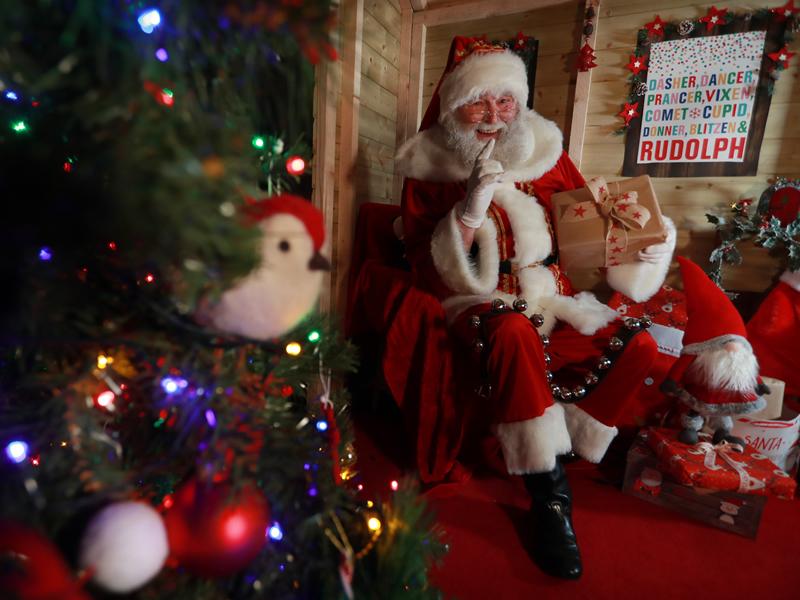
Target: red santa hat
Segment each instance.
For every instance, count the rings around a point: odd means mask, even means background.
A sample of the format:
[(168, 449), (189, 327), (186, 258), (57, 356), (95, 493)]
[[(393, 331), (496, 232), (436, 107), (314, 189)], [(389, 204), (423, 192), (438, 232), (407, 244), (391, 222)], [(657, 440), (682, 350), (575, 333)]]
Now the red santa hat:
[[(515, 98), (520, 106), (526, 106), (528, 99), (529, 91), (526, 65), (520, 56), (506, 44), (489, 42), (485, 36), (477, 37), (456, 36), (451, 45), (445, 70), (433, 95), (420, 127), (420, 131), (427, 129), (439, 120), (443, 114), (450, 113), (460, 106), (478, 99), (485, 93), (491, 93), (495, 95), (510, 94)], [(514, 49), (523, 50), (532, 38), (519, 33), (514, 43)]]
[(715, 284), (697, 264), (683, 257), (677, 257), (680, 266), (686, 297), (688, 324), (684, 334), (682, 354), (696, 355), (708, 349), (719, 347), (730, 341), (735, 341), (752, 350), (747, 338), (745, 325), (739, 313), (725, 293)]
[(252, 223), (257, 223), (278, 214), (290, 214), (302, 222), (307, 230), (313, 242), (314, 251), (320, 251), (325, 239), (324, 217), (321, 211), (304, 198), (290, 194), (280, 194), (261, 200), (247, 199), (243, 212), (248, 220)]

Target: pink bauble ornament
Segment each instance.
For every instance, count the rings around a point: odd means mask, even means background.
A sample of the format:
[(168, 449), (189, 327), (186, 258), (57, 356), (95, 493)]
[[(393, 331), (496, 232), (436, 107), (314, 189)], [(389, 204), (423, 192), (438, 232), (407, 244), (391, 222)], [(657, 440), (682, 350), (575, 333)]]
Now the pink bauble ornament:
[(255, 487), (247, 486), (235, 492), (226, 484), (208, 484), (192, 479), (183, 485), (174, 496), (174, 504), (165, 517), (172, 556), (182, 567), (195, 574), (206, 577), (226, 577), (234, 574), (248, 565), (260, 552), (266, 541), (265, 536), (269, 521), (268, 505), (262, 493)]

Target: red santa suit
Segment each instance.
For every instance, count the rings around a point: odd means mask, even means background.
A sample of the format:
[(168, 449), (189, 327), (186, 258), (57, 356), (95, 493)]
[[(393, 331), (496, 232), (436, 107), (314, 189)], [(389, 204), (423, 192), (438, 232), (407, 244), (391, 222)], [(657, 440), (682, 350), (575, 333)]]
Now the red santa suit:
[[(553, 233), (549, 218), (551, 194), (583, 186), (585, 181), (562, 149), (563, 141), (559, 127), (527, 108), (517, 116), (534, 140), (531, 153), (517, 164), (504, 164), (503, 183), (497, 187), (483, 224), (474, 232), (475, 254), (465, 249), (458, 225), (470, 170), (447, 145), (447, 132), (437, 121), (440, 107), (447, 111), (486, 92), (513, 94), (521, 108), (526, 105), (528, 92), (523, 62), (509, 52), (473, 50), (464, 38), (454, 40), (448, 67), (423, 122), (422, 131), (405, 143), (398, 152), (395, 166), (406, 178), (402, 200), (404, 239), (416, 286), (440, 298), (453, 334), (467, 344), (474, 335), (467, 322), (472, 315), (485, 312), (494, 298), (510, 303), (521, 297), (529, 303), (524, 313), (507, 312), (484, 320), (487, 337), (485, 368), (493, 390), (484, 414), (500, 442), (507, 470), (513, 474), (544, 472), (554, 468), (556, 456), (573, 450), (588, 460), (599, 462), (617, 432), (615, 423), (628, 399), (635, 394), (658, 350), (648, 334), (636, 335), (598, 386), (577, 403), (554, 403), (546, 372), (551, 369), (557, 377), (586, 375), (622, 327), (614, 311), (586, 292), (575, 294), (565, 273), (559, 270)], [(669, 267), (669, 257), (660, 264), (635, 263), (608, 268), (607, 277), (611, 287), (641, 302), (658, 290)], [(545, 317), (538, 333), (550, 336), (547, 350), (528, 317), (535, 313)], [(461, 365), (456, 377), (475, 370), (469, 365)]]

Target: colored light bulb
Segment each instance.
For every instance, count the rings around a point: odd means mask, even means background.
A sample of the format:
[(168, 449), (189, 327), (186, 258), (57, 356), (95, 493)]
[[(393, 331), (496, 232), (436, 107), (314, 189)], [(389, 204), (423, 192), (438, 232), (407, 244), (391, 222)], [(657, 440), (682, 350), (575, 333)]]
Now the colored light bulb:
[(309, 340), (307, 341), (314, 343), (320, 340), (321, 339), (321, 335), (319, 331), (313, 330), (308, 334), (307, 338)]
[(15, 440), (6, 445), (5, 453), (9, 460), (17, 464), (21, 463), (27, 459), (29, 450), (29, 446), (26, 442), (19, 440)]
[(287, 171), (289, 174), (297, 176), (302, 174), (305, 170), (306, 166), (305, 160), (299, 156), (294, 156), (287, 159), (286, 166)]
[(296, 342), (292, 342), (287, 345), (285, 349), (286, 353), (292, 356), (297, 356), (301, 353), (302, 349), (301, 345)]
[(112, 390), (107, 390), (102, 392), (97, 396), (96, 401), (97, 405), (103, 408), (109, 409), (113, 408), (113, 404), (116, 396)]
[(316, 429), (321, 432), (327, 431), (328, 427), (329, 427), (327, 422), (323, 420), (317, 421), (316, 428)]
[(28, 127), (27, 123), (23, 120), (18, 120), (11, 123), (11, 127), (14, 132), (19, 133), (23, 133), (28, 131)]
[(261, 136), (253, 136), (253, 137), (251, 141), (253, 147), (257, 149), (260, 149), (264, 148), (265, 144), (265, 139)]
[(268, 528), (267, 533), (268, 537), (272, 540), (279, 541), (283, 539), (283, 534), (282, 530), (280, 526), (277, 522), (273, 522), (273, 524)]
[(50, 261), (52, 258), (52, 251), (47, 247), (43, 247), (39, 249), (38, 258), (42, 261)]
[(156, 50), (155, 55), (158, 60), (162, 62), (166, 62), (169, 58), (169, 54), (165, 48), (160, 48)]
[(376, 532), (380, 530), (382, 526), (381, 520), (376, 517), (370, 517), (367, 522), (367, 526), (371, 531)]
[(205, 418), (208, 424), (212, 428), (216, 426), (217, 422), (216, 415), (212, 409), (207, 409), (205, 412)]
[(13, 101), (18, 101), (19, 97), (13, 90), (9, 90), (4, 93), (6, 99)]
[(160, 25), (161, 21), (161, 17), (160, 12), (156, 9), (147, 9), (140, 14), (137, 20), (140, 27), (143, 32), (149, 34), (153, 32), (156, 27)]

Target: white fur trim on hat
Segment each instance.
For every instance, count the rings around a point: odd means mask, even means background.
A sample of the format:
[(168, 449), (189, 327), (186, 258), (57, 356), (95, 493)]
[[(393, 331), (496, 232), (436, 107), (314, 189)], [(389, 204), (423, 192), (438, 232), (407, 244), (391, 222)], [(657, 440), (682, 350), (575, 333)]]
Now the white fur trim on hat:
[(451, 112), (462, 105), (477, 100), (486, 93), (497, 95), (509, 93), (515, 98), (520, 106), (526, 106), (528, 98), (528, 85), (526, 68), (522, 59), (511, 51), (480, 53), (470, 55), (445, 77), (440, 89), (441, 115)]
[(500, 443), (508, 473), (514, 475), (548, 472), (555, 468), (556, 457), (571, 450), (570, 438), (565, 421), (563, 407), (557, 403), (547, 408), (541, 416), (529, 420), (496, 424), (492, 428)]

